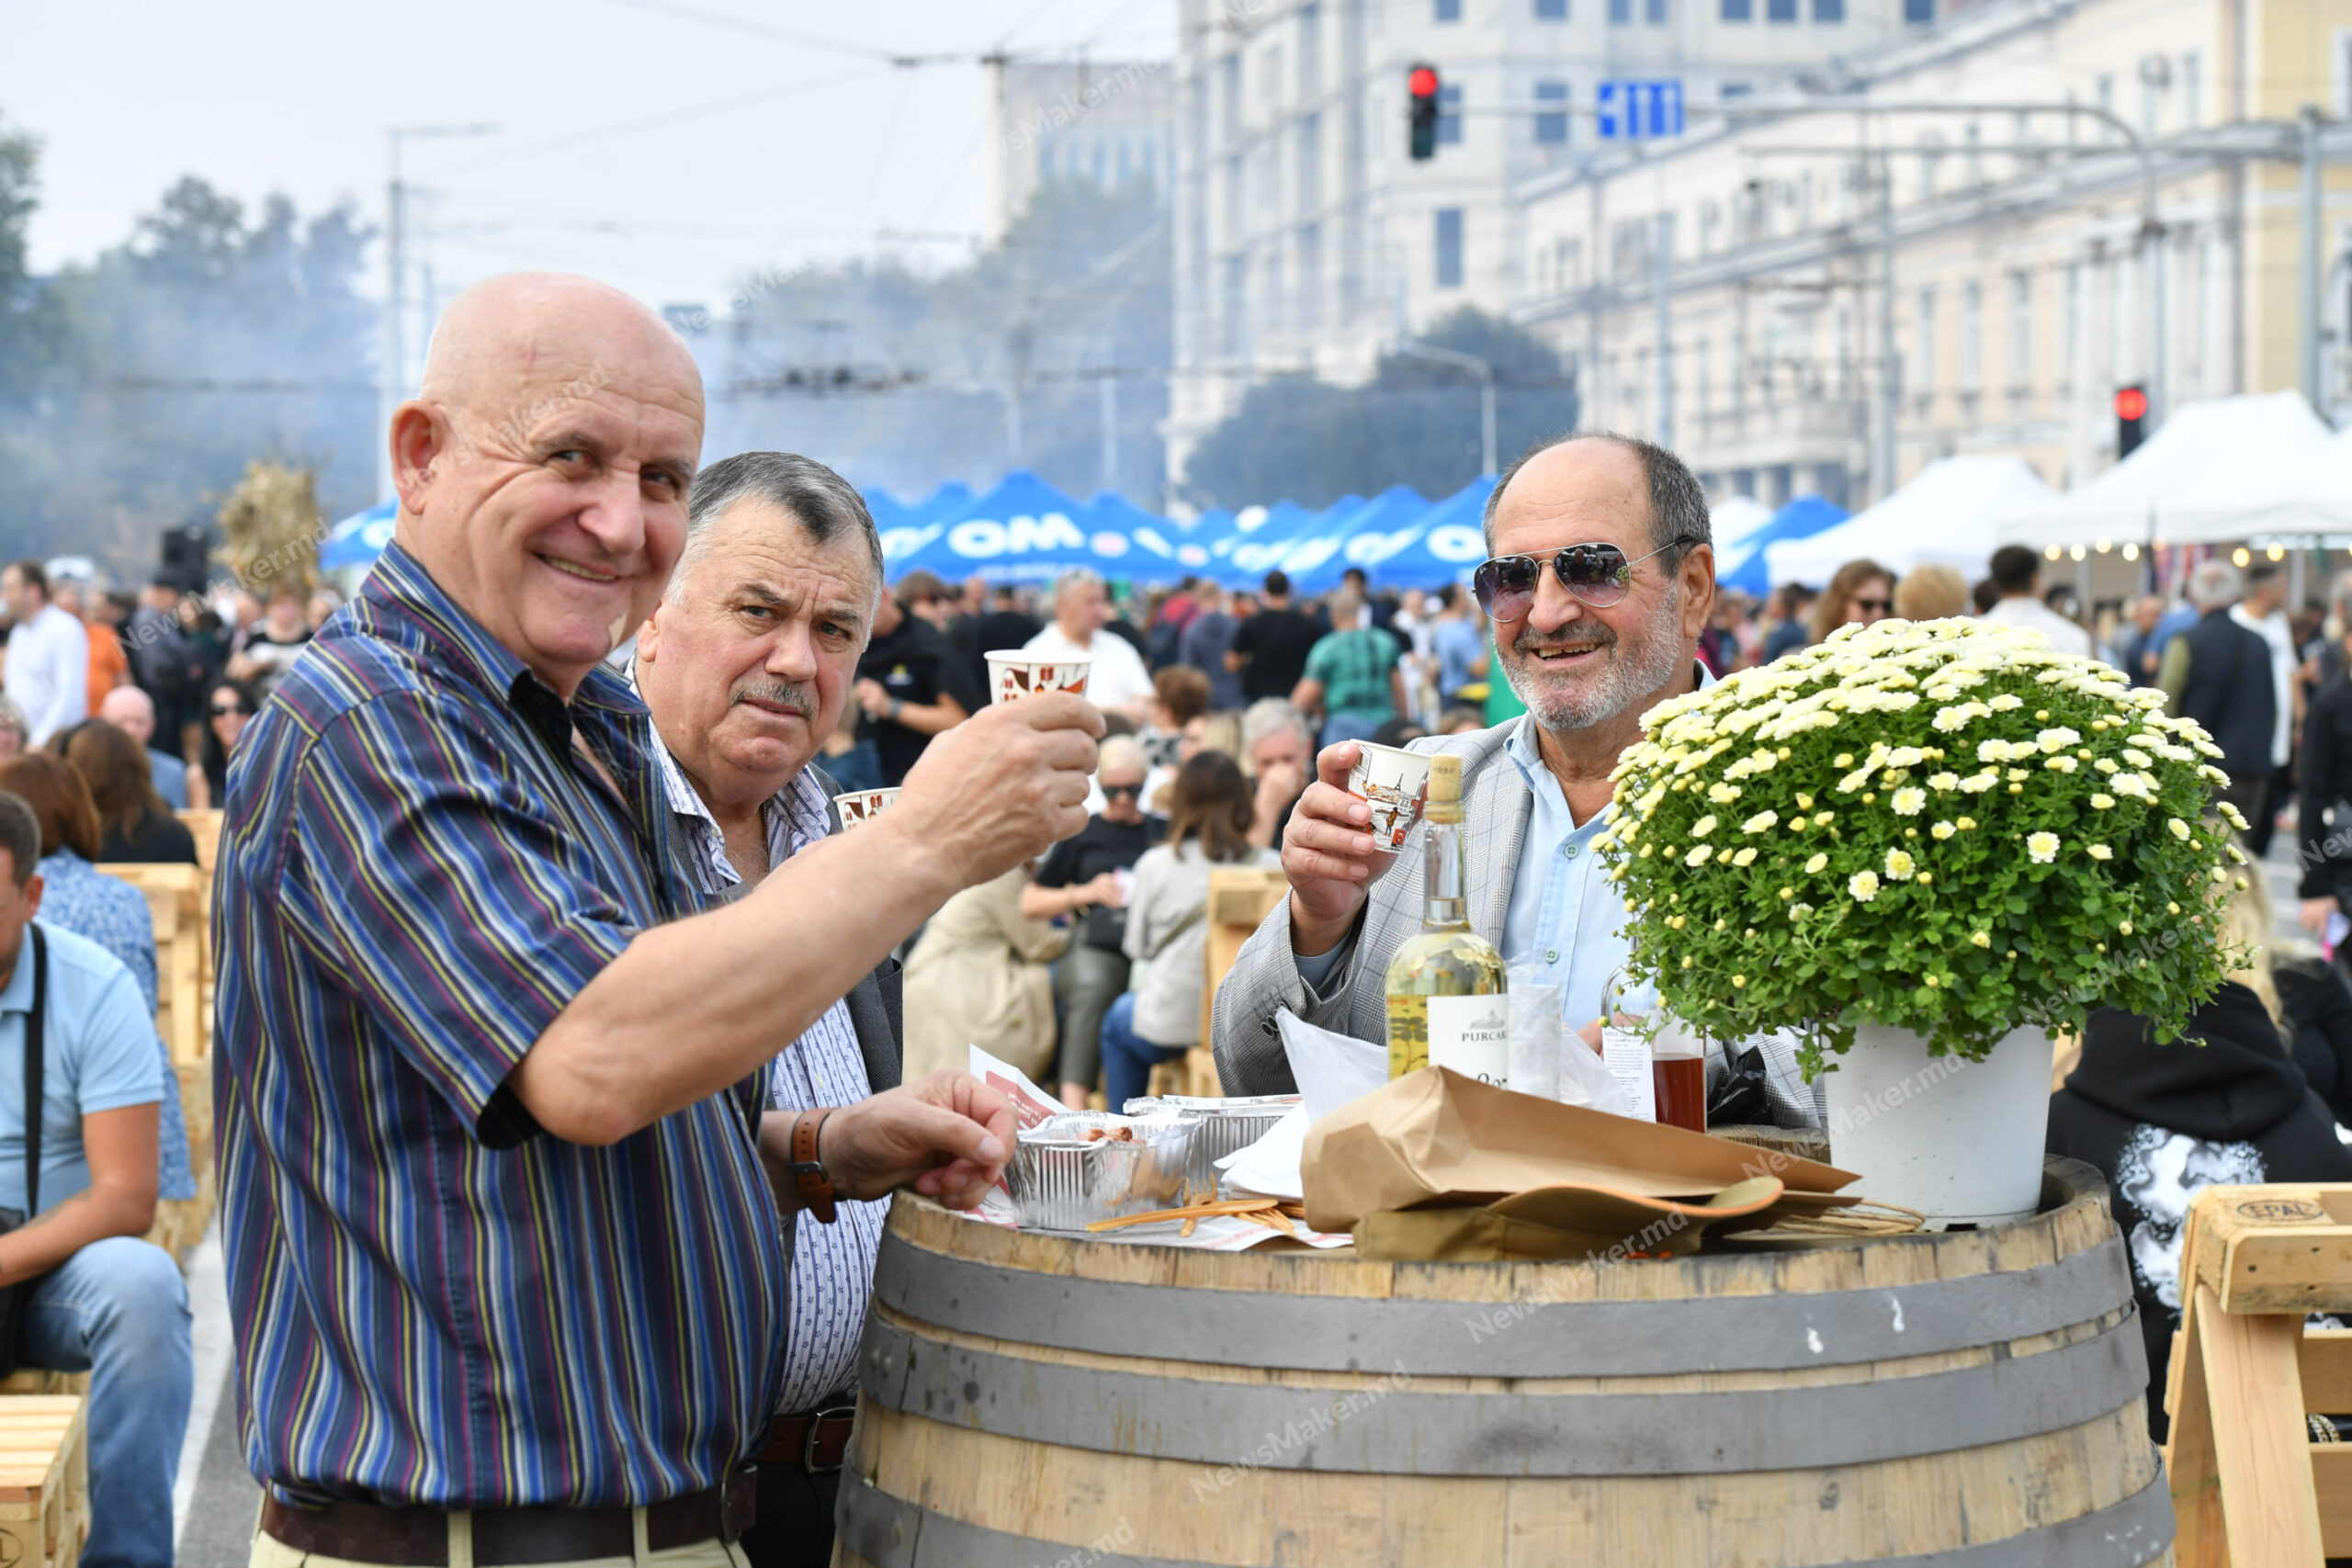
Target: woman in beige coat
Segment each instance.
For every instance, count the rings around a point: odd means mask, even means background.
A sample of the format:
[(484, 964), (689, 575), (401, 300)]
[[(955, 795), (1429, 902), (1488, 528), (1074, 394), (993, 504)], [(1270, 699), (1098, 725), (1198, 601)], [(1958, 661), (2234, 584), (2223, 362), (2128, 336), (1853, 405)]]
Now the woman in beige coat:
[(909, 1082), (943, 1067), (966, 1068), (969, 1046), (975, 1043), (1036, 1079), (1049, 1069), (1057, 1045), (1049, 963), (1065, 949), (1069, 932), (1045, 920), (1022, 918), (1019, 897), (1029, 877), (1028, 868), (1017, 867), (994, 880), (952, 897), (928, 924), (908, 961), (904, 990), (905, 1075)]

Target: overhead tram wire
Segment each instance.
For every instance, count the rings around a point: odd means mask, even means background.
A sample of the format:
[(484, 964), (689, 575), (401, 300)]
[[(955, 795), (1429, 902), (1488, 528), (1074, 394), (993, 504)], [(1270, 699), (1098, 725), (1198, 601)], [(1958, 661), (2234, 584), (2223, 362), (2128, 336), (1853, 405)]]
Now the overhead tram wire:
[(673, 0), (605, 0), (606, 4), (728, 29), (775, 41), (873, 60), (895, 69), (910, 69), (931, 65), (966, 62), (978, 59), (977, 51), (909, 52), (805, 32)]

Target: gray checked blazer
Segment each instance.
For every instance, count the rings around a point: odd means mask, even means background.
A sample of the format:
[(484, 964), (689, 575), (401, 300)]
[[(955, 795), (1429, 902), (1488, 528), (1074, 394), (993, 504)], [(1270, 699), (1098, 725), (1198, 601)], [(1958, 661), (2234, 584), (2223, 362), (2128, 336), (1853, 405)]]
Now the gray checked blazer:
[[(1424, 858), (1416, 834), (1372, 889), (1348, 959), (1320, 997), (1310, 991), (1298, 972), (1292, 949), (1286, 897), (1250, 938), (1215, 997), (1212, 1043), (1223, 1089), (1228, 1096), (1295, 1092), (1295, 1084), (1277, 1031), (1275, 1014), (1283, 1009), (1318, 1027), (1375, 1043), (1385, 1040), (1385, 970), (1398, 946), (1420, 931), (1424, 914)], [(1463, 757), (1467, 905), (1475, 930), (1499, 947), (1516, 869), (1532, 813), (1532, 797), (1525, 780), (1504, 749), (1516, 726), (1532, 721), (1523, 716), (1500, 726), (1465, 735), (1416, 740), (1409, 749), (1418, 752), (1458, 754)]]

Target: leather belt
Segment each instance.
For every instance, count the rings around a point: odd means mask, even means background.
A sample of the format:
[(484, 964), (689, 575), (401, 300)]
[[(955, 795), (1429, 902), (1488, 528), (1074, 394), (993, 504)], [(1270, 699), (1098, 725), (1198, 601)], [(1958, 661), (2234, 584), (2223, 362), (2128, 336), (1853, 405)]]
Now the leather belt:
[(815, 1473), (829, 1473), (842, 1470), (854, 1425), (854, 1404), (839, 1404), (775, 1418), (766, 1445), (755, 1457), (758, 1463), (787, 1465)]
[[(297, 1551), (395, 1568), (445, 1568), (448, 1562), (449, 1512), (342, 1500), (316, 1509), (290, 1506), (272, 1496), (264, 1503), (260, 1527), (266, 1535)], [(635, 1556), (633, 1510), (624, 1506), (583, 1508), (527, 1506), (473, 1509), (470, 1513), (474, 1562), (484, 1568)], [(658, 1552), (718, 1540), (732, 1542), (752, 1525), (756, 1497), (755, 1473), (748, 1468), (732, 1474), (726, 1484), (646, 1506), (648, 1549)]]

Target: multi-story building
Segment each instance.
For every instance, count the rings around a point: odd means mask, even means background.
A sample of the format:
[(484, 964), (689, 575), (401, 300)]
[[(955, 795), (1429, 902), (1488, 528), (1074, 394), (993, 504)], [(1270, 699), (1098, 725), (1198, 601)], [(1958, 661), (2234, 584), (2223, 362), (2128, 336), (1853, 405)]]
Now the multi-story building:
[(1011, 62), (996, 64), (991, 115), (992, 180), (989, 240), (1000, 241), (1042, 184), (1057, 179), (1079, 179), (1112, 190), (1144, 182), (1166, 192), (1171, 183), (1171, 72), (1167, 62)]
[[(1560, 286), (1554, 252), (1533, 244), (1521, 190), (1577, 180), (1598, 155), (1591, 108), (1602, 80), (1675, 75), (1693, 111), (1801, 82), (1826, 87), (1848, 80), (1849, 64), (1929, 27), (1938, 0), (1180, 0), (1175, 201), (1176, 367), (1170, 423), (1170, 472), (1178, 473), (1196, 439), (1234, 410), (1250, 381), (1295, 370), (1345, 381), (1369, 376), (1382, 349), (1464, 303), (1498, 313)], [(1442, 84), (1436, 157), (1408, 160), (1407, 74), (1416, 62), (1437, 66)]]
[[(1530, 283), (1511, 312), (1577, 358), (1589, 423), (1669, 437), (1717, 491), (1777, 502), (1807, 489), (1857, 503), (1883, 492), (1934, 457), (1960, 451), (2019, 452), (2057, 486), (2086, 479), (2114, 460), (2113, 393), (2141, 384), (2155, 404), (2300, 384), (2299, 232), (2294, 120), (2307, 104), (2341, 118), (2352, 90), (2352, 0), (1989, 0), (1918, 38), (1894, 41), (1849, 62), (1837, 97), (1868, 111), (1766, 112), (1800, 96), (1779, 94), (1682, 137), (1520, 183), (1511, 197), (1526, 228)], [(2352, 181), (2330, 181), (2324, 254), (2334, 257)], [(2340, 355), (2321, 389), (2323, 403), (2347, 400)]]

